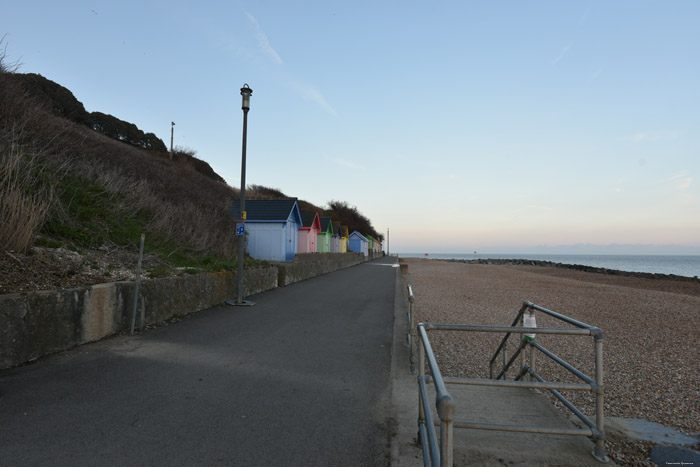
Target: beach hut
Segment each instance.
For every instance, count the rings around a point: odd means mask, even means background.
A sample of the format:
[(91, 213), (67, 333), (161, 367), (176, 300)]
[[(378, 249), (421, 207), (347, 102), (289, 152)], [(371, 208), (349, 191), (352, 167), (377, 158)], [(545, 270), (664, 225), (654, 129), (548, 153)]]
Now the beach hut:
[(368, 256), (368, 242), (367, 238), (357, 231), (355, 231), (349, 235), (348, 242), (348, 249), (356, 253), (360, 253), (364, 255), (364, 256)]
[(341, 225), (340, 227), (339, 250), (340, 253), (344, 253), (348, 252), (348, 241), (349, 235), (347, 226)]
[[(298, 239), (297, 233), (302, 221), (297, 199), (277, 199), (275, 200), (246, 200), (246, 218), (245, 222), (246, 250), (250, 256), (256, 259), (277, 262), (284, 262), (293, 261), (297, 251)], [(240, 219), (240, 200), (236, 200), (229, 209), (236, 219)]]
[(302, 224), (298, 232), (298, 253), (313, 253), (317, 252), (317, 242), (318, 234), (321, 229), (320, 219), (318, 213), (313, 211), (301, 211)]
[(329, 217), (320, 217), (320, 222), (321, 228), (319, 234), (318, 233), (317, 251), (321, 253), (331, 253), (331, 239), (333, 234), (333, 230), (332, 219)]
[(333, 221), (333, 235), (331, 238), (331, 253), (340, 253), (341, 225), (339, 221)]
[(375, 239), (370, 235), (365, 235), (366, 240), (367, 238), (368, 246), (367, 244), (368, 251), (372, 251), (373, 253), (374, 249)]

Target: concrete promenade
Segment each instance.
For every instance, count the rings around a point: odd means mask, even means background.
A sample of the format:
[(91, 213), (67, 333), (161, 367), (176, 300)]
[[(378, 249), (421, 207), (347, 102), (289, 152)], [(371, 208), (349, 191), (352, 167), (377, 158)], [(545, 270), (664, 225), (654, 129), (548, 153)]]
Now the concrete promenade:
[(0, 371), (0, 466), (139, 466), (152, 465), (183, 466), (387, 466), (391, 456), (391, 438), (395, 430), (390, 390), (390, 377), (396, 278), (395, 258), (382, 258), (353, 267), (250, 297), (257, 304), (253, 307), (218, 307), (135, 336), (121, 335), (60, 353), (23, 367)]
[[(29, 365), (0, 372), (0, 467), (9, 466), (370, 466), (422, 466), (422, 451), (415, 446), (417, 410), (417, 378), (409, 373), (406, 333), (406, 297), (396, 258), (387, 257), (247, 298), (256, 302), (255, 307), (217, 307), (135, 336), (120, 335), (51, 356)], [(455, 429), (455, 465), (599, 465), (589, 454), (593, 444), (585, 438)], [(528, 390), (495, 392), (486, 388), (449, 387), (457, 402), (457, 419), (487, 422), (571, 426), (541, 394)]]

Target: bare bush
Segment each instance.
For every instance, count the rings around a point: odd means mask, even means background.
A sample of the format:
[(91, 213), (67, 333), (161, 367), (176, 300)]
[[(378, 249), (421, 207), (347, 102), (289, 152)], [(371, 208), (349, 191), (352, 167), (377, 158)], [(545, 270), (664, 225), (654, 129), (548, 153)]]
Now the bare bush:
[(35, 157), (27, 156), (14, 149), (13, 145), (8, 146), (4, 145), (0, 149), (0, 244), (4, 250), (10, 250), (25, 253), (30, 249), (36, 235), (46, 219), (54, 199), (52, 187), (41, 182), (42, 177), (41, 168)]
[(7, 44), (4, 44), (7, 33), (0, 38), (0, 73), (15, 73), (20, 69), (21, 65), (20, 61), (10, 62), (7, 59)]

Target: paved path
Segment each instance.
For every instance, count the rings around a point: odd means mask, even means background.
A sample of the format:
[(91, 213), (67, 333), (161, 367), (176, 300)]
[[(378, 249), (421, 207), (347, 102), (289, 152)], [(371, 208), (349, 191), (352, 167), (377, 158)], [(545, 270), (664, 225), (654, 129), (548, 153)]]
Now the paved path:
[(0, 372), (0, 465), (105, 466), (165, 465), (170, 466), (385, 466), (390, 456), (389, 441), (393, 427), (389, 393), (396, 268), (390, 267), (397, 258), (384, 258), (252, 297), (255, 307), (219, 307), (137, 336), (119, 336), (65, 352), (19, 368)]

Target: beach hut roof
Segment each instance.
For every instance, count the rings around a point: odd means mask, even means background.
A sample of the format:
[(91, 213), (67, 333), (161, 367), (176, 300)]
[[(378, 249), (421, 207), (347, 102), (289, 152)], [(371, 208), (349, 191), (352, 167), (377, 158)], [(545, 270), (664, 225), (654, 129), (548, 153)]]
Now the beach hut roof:
[(321, 232), (328, 232), (332, 234), (334, 233), (332, 218), (328, 217), (321, 217), (320, 220), (321, 228)]
[(359, 232), (357, 231), (353, 231), (350, 235), (350, 237), (356, 237), (364, 241), (367, 241), (367, 238)]
[[(247, 221), (270, 222), (286, 222), (293, 215), (299, 224), (301, 224), (301, 215), (296, 198), (289, 199), (257, 200), (246, 200), (246, 206)], [(229, 212), (238, 218), (240, 215), (240, 200), (235, 200), (229, 208)]]
[(321, 230), (321, 224), (319, 218), (318, 213), (313, 211), (301, 211), (302, 225), (303, 227), (310, 228), (315, 226), (316, 230)]

